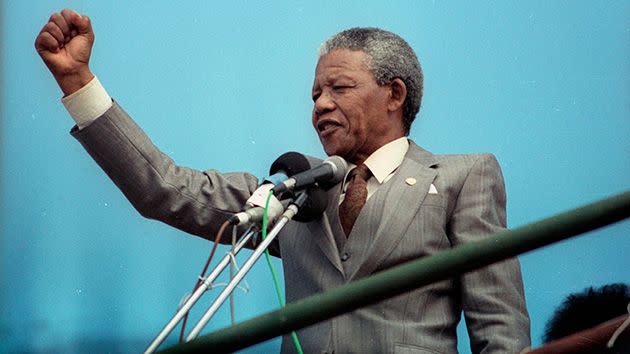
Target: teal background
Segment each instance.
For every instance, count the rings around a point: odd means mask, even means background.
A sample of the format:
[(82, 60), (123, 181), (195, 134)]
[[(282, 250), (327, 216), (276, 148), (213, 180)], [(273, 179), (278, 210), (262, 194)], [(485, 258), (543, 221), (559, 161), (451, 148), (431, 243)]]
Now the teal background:
[[(0, 186), (0, 352), (140, 352), (174, 313), (182, 295), (190, 290), (212, 244), (140, 216), (68, 132), (73, 123), (59, 101), (61, 92), (32, 47), (35, 37), (52, 12), (68, 7), (91, 16), (96, 34), (91, 67), (112, 96), (136, 119), (158, 146), (180, 164), (201, 169), (245, 170), (264, 177), (272, 160), (289, 149), (321, 157), (325, 156), (310, 123), (310, 93), (318, 45), (331, 35), (351, 26), (378, 26), (401, 34), (417, 52), (426, 77), (424, 103), (410, 137), (433, 153), (495, 152), (504, 171), (508, 196), (508, 221), (512, 228), (623, 191), (630, 186), (630, 1), (403, 1), (249, 2), (5, 1), (0, 4), (1, 65)], [(539, 345), (545, 322), (566, 294), (594, 285), (630, 281), (630, 221), (625, 222), (521, 256), (534, 345)], [(263, 261), (249, 275), (250, 292), (237, 292), (237, 320), (241, 321), (277, 308), (270, 274)], [(278, 352), (278, 338), (245, 350), (252, 353)], [(228, 311), (224, 308), (206, 329), (210, 331), (229, 325)], [(469, 352), (465, 331), (460, 325), (460, 352)], [(201, 306), (192, 317), (200, 317)]]

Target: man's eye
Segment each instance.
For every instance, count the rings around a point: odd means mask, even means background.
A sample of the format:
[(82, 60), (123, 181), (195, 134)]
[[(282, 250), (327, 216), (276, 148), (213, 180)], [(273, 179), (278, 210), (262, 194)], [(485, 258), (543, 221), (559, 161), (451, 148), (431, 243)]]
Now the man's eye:
[(318, 94), (314, 94), (312, 97), (313, 102), (317, 101), (317, 100), (320, 96), (319, 92)]
[(336, 90), (342, 90), (350, 88), (350, 86), (344, 85), (337, 85), (333, 86), (333, 89)]

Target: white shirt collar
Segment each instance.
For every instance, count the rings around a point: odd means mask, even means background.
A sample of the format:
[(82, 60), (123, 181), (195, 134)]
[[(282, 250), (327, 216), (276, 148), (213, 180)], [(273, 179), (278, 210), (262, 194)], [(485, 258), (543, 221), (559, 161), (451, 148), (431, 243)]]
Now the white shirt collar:
[[(368, 167), (379, 184), (382, 184), (386, 178), (400, 166), (409, 147), (409, 143), (407, 137), (401, 137), (386, 144), (375, 151), (365, 160), (364, 164)], [(350, 164), (351, 168), (350, 170), (357, 165)]]

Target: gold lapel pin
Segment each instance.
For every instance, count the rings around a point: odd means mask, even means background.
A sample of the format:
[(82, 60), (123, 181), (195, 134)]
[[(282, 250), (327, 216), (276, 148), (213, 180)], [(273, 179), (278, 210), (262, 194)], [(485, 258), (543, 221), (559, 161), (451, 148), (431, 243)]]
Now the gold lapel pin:
[(417, 182), (415, 178), (410, 177), (405, 180), (405, 181), (408, 185), (412, 186), (416, 184), (416, 182)]

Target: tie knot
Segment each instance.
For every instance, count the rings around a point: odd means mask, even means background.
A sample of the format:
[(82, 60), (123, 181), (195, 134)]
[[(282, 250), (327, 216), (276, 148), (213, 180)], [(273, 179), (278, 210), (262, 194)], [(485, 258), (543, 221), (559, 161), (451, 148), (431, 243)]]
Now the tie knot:
[(352, 170), (349, 174), (349, 180), (352, 180), (355, 176), (360, 178), (365, 181), (367, 181), (371, 176), (372, 175), (370, 170), (369, 169), (365, 164), (361, 164)]

